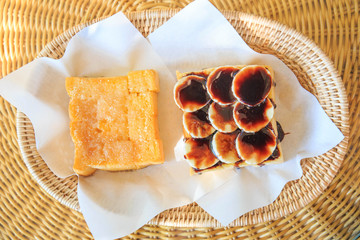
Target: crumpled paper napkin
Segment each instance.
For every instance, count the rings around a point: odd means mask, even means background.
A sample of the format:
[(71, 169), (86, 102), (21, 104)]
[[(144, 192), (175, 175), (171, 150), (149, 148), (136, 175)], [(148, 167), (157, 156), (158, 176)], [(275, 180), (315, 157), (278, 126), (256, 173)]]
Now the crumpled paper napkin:
[[(258, 54), (250, 49), (216, 8), (206, 0), (197, 0), (189, 5), (148, 37), (148, 41), (141, 35), (122, 13), (118, 13), (109, 18), (85, 28), (72, 38), (63, 57), (58, 60), (43, 58), (37, 59), (5, 77), (0, 82), (0, 95), (28, 116), (33, 123), (38, 151), (51, 170), (58, 176), (65, 177), (74, 174), (72, 169), (74, 149), (69, 130), (68, 104), (69, 100), (65, 88), (65, 76), (108, 76), (125, 75), (128, 71), (144, 69), (155, 69), (159, 73), (161, 90), (158, 98), (160, 135), (164, 143), (165, 161), (163, 165), (153, 166), (133, 172), (110, 172), (98, 171), (91, 177), (79, 177), (78, 195), (80, 207), (86, 221), (94, 237), (98, 239), (110, 239), (124, 236), (138, 229), (153, 217), (166, 209), (184, 205), (195, 201), (224, 225), (251, 210), (271, 203), (278, 195), (286, 182), (301, 177), (300, 159), (321, 154), (329, 150), (342, 140), (343, 136), (323, 111), (316, 98), (302, 88), (293, 73), (279, 60), (273, 56)], [(266, 64), (272, 66), (275, 71), (277, 85), (276, 90), (277, 107), (275, 115), (287, 133), (289, 132), (282, 144), (284, 150), (285, 164), (255, 168), (251, 167), (237, 171), (229, 169), (193, 176), (189, 176), (189, 165), (184, 161), (177, 161), (174, 152), (175, 145), (182, 135), (181, 112), (174, 103), (172, 94), (173, 87), (176, 81), (175, 70), (190, 71), (227, 64), (233, 65), (244, 64)]]

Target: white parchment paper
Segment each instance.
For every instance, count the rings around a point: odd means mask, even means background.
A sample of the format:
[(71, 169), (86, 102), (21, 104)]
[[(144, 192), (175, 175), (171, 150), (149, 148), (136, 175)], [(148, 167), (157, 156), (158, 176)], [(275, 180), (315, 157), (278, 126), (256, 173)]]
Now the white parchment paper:
[(79, 177), (78, 197), (81, 210), (90, 229), (95, 238), (101, 239), (106, 238), (112, 239), (126, 235), (141, 227), (157, 214), (169, 208), (185, 205), (192, 202), (221, 185), (237, 173), (230, 169), (205, 175), (189, 177), (189, 165), (185, 162), (176, 162), (174, 154), (174, 148), (182, 133), (182, 114), (173, 100), (172, 90), (176, 80), (172, 75), (148, 42), (121, 12), (107, 19), (84, 29), (74, 36), (69, 43), (63, 57), (58, 60), (46, 58), (39, 58), (0, 80), (0, 94), (12, 104), (27, 115), (33, 123), (38, 151), (51, 170), (59, 177), (66, 177), (75, 173), (72, 171), (74, 152), (74, 147), (70, 135), (68, 109), (69, 100), (65, 87), (65, 78), (69, 76), (111, 76), (126, 75), (128, 71), (144, 69), (154, 69), (158, 71), (160, 79), (160, 92), (158, 96), (158, 118), (160, 134), (164, 146), (165, 164), (154, 166), (132, 172), (110, 172), (98, 171), (91, 177)]
[[(272, 56), (258, 54), (249, 49), (224, 17), (208, 1), (196, 0), (148, 37), (149, 43), (121, 13), (85, 28), (72, 38), (63, 57), (59, 60), (44, 58), (37, 59), (0, 80), (0, 94), (7, 100), (30, 118), (34, 126), (37, 148), (43, 159), (57, 176), (64, 177), (74, 174), (72, 169), (74, 150), (69, 131), (68, 105), (69, 101), (65, 88), (65, 76), (107, 76), (126, 75), (127, 71), (143, 69), (154, 69), (159, 72), (161, 89), (158, 102), (160, 135), (164, 143), (165, 161), (163, 165), (153, 166), (133, 172), (111, 172), (97, 171), (92, 177), (79, 177), (78, 196), (81, 210), (94, 237), (98, 239), (112, 239), (126, 235), (141, 227), (154, 216), (166, 209), (183, 205), (196, 201), (207, 211), (225, 225), (247, 211), (269, 204), (276, 198), (287, 181), (299, 178), (302, 174), (299, 162), (301, 158), (322, 154), (340, 142), (343, 136), (326, 115), (314, 97), (300, 87), (293, 73), (281, 62)], [(242, 169), (237, 172), (230, 169), (207, 173), (199, 176), (189, 176), (189, 165), (184, 161), (175, 161), (174, 148), (182, 133), (181, 112), (174, 103), (172, 93), (175, 82), (175, 70), (187, 71), (227, 64), (268, 64), (274, 68), (277, 82), (276, 94), (277, 102), (276, 116), (286, 132), (290, 132), (283, 142), (284, 155), (287, 162), (281, 165)]]
[[(175, 16), (147, 37), (153, 47), (160, 55), (172, 73), (176, 71), (185, 72), (224, 65), (260, 64), (269, 65), (274, 69), (276, 82), (275, 95), (277, 107), (275, 111), (275, 117), (281, 124), (285, 132), (289, 133), (281, 144), (283, 149), (285, 163), (278, 165), (270, 165), (259, 168), (252, 167), (242, 168), (231, 180), (215, 190), (209, 193), (196, 202), (225, 226), (241, 215), (252, 210), (272, 203), (280, 193), (284, 185), (289, 181), (300, 178), (302, 174), (300, 159), (316, 156), (326, 152), (335, 146), (343, 139), (343, 135), (327, 116), (314, 96), (302, 88), (292, 71), (282, 62), (274, 56), (257, 53), (250, 49), (227, 20), (212, 4), (205, 0), (197, 0), (189, 5)], [(182, 156), (180, 146), (177, 156)]]

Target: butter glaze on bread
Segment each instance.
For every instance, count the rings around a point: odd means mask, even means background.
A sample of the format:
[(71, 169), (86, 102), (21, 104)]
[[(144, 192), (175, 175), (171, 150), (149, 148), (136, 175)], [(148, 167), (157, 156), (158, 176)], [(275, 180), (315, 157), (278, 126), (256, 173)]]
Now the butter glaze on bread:
[(130, 71), (127, 76), (94, 78), (78, 77), (70, 77), (66, 79), (66, 89), (70, 97), (69, 109), (70, 121), (70, 131), (75, 147), (74, 171), (79, 175), (87, 176), (92, 174), (98, 169), (110, 171), (133, 170), (156, 164), (160, 164), (164, 162), (162, 143), (159, 137), (157, 118), (157, 95), (159, 88), (158, 76), (155, 70)]

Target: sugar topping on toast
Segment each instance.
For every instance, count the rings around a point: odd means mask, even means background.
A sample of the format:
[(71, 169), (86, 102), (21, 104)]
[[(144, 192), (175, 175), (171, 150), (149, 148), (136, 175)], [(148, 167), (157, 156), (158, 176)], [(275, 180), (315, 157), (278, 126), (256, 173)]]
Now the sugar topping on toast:
[(75, 156), (73, 169), (77, 174), (85, 176), (91, 175), (97, 169), (110, 171), (133, 170), (156, 164), (161, 164), (164, 160), (161, 139), (160, 141), (157, 119), (157, 94), (159, 90), (158, 74), (154, 70), (130, 71), (127, 76), (91, 78), (85, 77), (70, 77), (66, 79), (66, 89), (70, 98), (69, 108), (70, 122), (70, 131), (75, 147)]

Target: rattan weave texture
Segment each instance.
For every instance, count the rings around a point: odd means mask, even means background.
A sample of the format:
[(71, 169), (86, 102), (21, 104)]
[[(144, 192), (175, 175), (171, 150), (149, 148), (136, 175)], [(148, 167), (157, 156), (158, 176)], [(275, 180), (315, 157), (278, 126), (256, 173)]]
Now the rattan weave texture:
[[(332, 64), (321, 50), (307, 38), (295, 31), (273, 21), (234, 11), (226, 11), (223, 15), (231, 21), (232, 25), (249, 45), (261, 52), (274, 54), (284, 61), (294, 72), (302, 85), (316, 96), (329, 116), (346, 136), (342, 142), (325, 154), (317, 157), (307, 159), (302, 161), (303, 174), (302, 178), (287, 184), (275, 202), (268, 206), (249, 212), (232, 222), (229, 226), (241, 226), (263, 222), (287, 215), (301, 208), (319, 195), (329, 184), (338, 170), (346, 152), (348, 140), (348, 105), (345, 91), (342, 82)], [(36, 149), (34, 132), (29, 119), (20, 112), (17, 115), (17, 128), (19, 145), (26, 165), (37, 182), (53, 197), (72, 209), (79, 210), (76, 193), (77, 177), (62, 179), (55, 176), (40, 157)], [(187, 227), (218, 227), (222, 225), (195, 204), (190, 205), (165, 211), (153, 219), (148, 223), (168, 226)], [(163, 24), (168, 19), (175, 14), (175, 10), (170, 11), (164, 10), (152, 10), (135, 12), (127, 14), (130, 20), (143, 34), (147, 34)], [(56, 59), (62, 57), (68, 42), (76, 32), (92, 22), (83, 25), (77, 26), (65, 32), (44, 47), (39, 56), (51, 57)]]
[[(212, 239), (237, 237), (238, 238), (322, 238), (347, 239), (359, 232), (360, 212), (360, 195), (359, 188), (360, 182), (359, 139), (360, 135), (359, 128), (359, 69), (359, 2), (333, 1), (329, 2), (307, 1), (224, 1), (213, 1), (219, 9), (239, 10), (277, 20), (300, 31), (316, 42), (333, 61), (344, 82), (349, 101), (350, 115), (350, 130), (349, 149), (339, 173), (322, 195), (300, 210), (274, 221), (242, 227), (218, 228), (182, 228), (147, 225), (126, 238), (188, 238), (199, 239), (208, 238)], [(1, 139), (0, 157), (2, 161), (0, 180), (1, 201), (0, 230), (1, 238), (22, 239), (43, 238), (92, 238), (80, 213), (61, 205), (40, 188), (32, 178), (21, 158), (16, 134), (15, 119), (16, 110), (1, 99), (0, 103), (1, 119), (0, 129)], [(120, 10), (127, 11), (169, 7), (184, 7), (188, 1), (147, 1), (143, 2), (137, 1), (12, 1), (0, 1), (0, 11), (2, 22), (0, 37), (3, 43), (0, 48), (1, 76), (5, 75), (34, 59), (43, 47), (54, 38), (70, 27), (100, 17), (112, 14)]]

